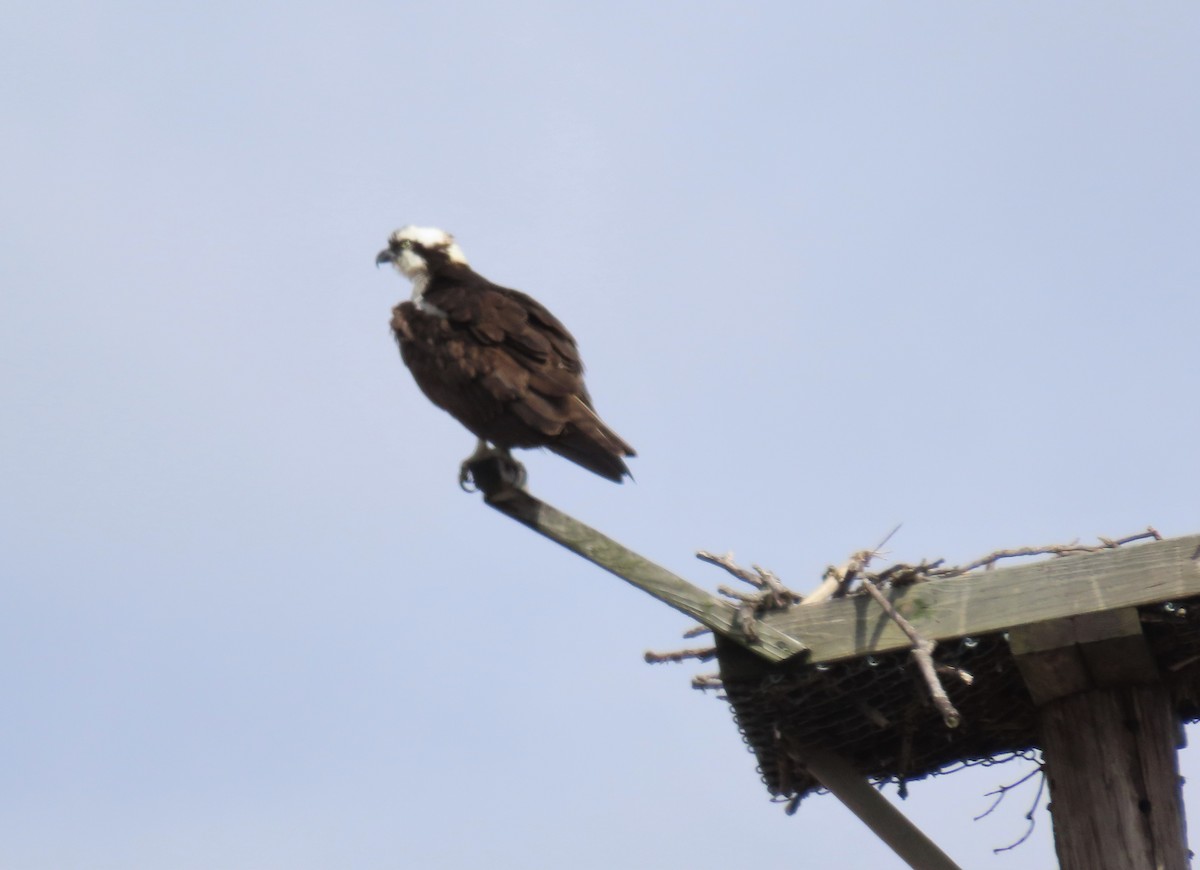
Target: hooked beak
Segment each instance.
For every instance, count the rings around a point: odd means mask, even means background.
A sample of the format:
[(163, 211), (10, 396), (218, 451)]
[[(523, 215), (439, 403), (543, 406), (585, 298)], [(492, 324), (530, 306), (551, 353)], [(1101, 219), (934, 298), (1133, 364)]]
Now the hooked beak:
[(395, 259), (395, 255), (390, 249), (385, 249), (378, 254), (375, 261), (377, 267), (385, 263), (394, 263)]

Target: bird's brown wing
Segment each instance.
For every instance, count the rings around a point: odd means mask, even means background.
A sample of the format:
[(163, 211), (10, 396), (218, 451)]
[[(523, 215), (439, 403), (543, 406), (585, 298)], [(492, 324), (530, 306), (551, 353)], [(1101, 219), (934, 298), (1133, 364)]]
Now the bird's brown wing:
[(428, 292), (425, 299), (444, 314), (426, 314), (410, 302), (396, 307), (392, 323), (405, 361), (426, 395), (478, 436), (502, 447), (528, 447), (543, 446), (607, 478), (619, 481), (628, 471), (622, 457), (634, 455), (633, 450), (597, 417), (583, 381), (583, 367), (574, 339), (560, 321), (536, 301), (519, 292), (491, 285), (485, 288), (450, 286)]

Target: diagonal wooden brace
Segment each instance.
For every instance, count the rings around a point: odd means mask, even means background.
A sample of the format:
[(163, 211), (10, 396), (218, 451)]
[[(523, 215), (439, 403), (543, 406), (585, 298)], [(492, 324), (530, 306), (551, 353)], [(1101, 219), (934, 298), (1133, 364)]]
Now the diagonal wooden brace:
[(720, 634), (733, 640), (769, 662), (783, 661), (808, 650), (802, 642), (761, 621), (756, 621), (752, 627), (745, 626), (735, 606), (698, 587), (583, 523), (532, 496), (525, 491), (505, 484), (503, 478), (491, 467), (497, 460), (489, 458), (470, 464), (471, 477), (484, 494), (485, 503), (502, 513), (585, 558)]

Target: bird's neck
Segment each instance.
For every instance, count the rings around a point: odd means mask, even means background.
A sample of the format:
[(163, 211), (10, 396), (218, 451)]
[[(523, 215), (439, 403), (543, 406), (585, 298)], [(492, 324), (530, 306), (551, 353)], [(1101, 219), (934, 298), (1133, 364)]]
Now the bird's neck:
[(423, 302), (425, 294), (430, 284), (431, 278), (428, 272), (420, 272), (411, 276), (412, 286), (412, 293), (411, 298), (413, 302), (419, 305)]
[(412, 277), (413, 289), (411, 299), (418, 309), (426, 314), (443, 318), (447, 316), (445, 311), (426, 299), (426, 295), (433, 277), (427, 272), (422, 272)]

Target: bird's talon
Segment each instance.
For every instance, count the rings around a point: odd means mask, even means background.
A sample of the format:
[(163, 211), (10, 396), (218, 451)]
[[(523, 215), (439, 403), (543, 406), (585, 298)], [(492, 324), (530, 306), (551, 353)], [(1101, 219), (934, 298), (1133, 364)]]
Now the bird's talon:
[(470, 493), (474, 493), (480, 491), (474, 480), (470, 468), (470, 461), (463, 463), (460, 468), (459, 481), (460, 488), (465, 492)]
[(527, 474), (523, 465), (510, 456), (504, 456), (502, 464), (502, 472), (503, 478), (510, 487), (517, 489), (524, 489), (527, 482)]

